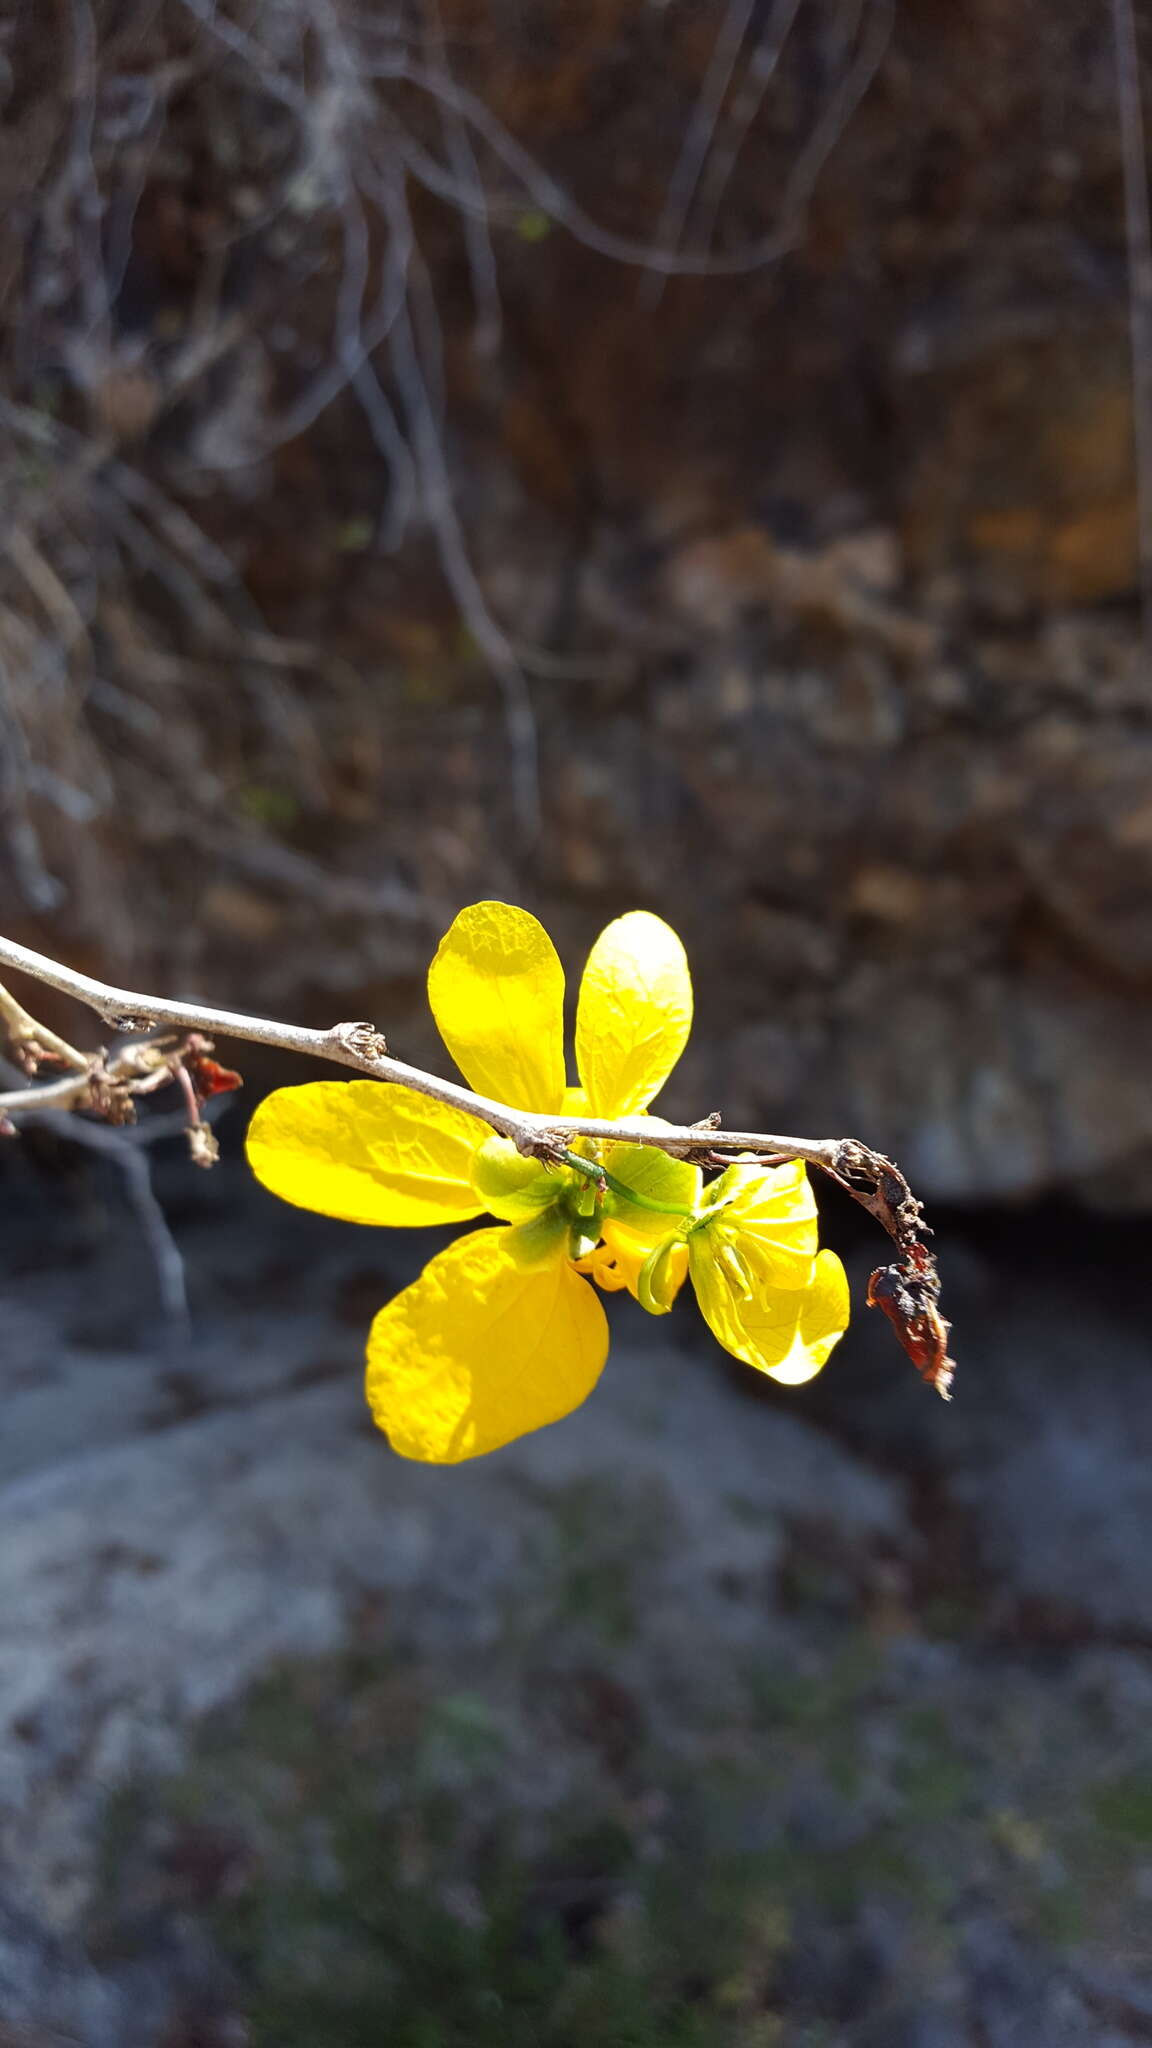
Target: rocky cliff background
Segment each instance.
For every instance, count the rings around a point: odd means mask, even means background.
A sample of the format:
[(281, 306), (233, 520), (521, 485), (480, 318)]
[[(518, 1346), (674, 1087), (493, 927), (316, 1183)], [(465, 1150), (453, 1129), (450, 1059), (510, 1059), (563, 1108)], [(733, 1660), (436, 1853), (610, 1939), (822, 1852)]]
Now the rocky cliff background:
[(1113, 18), (1052, 0), (724, 0), (724, 4), (455, 0), (408, 10), (328, 0), (79, 0), (57, 10), (20, 0), (1, 30), (0, 238), (5, 516), (0, 591), (0, 890), (15, 933), (127, 977), (308, 1016), (372, 1013), (410, 1056), (428, 1051), (419, 980), (440, 928), (461, 900), (503, 892), (538, 908), (573, 955), (618, 907), (644, 902), (676, 921), (697, 964), (703, 1025), (679, 1106), (784, 1127), (853, 1131), (895, 1151), (925, 1193), (971, 1200), (1072, 1189), (1111, 1204), (1146, 1200), (1152, 1124), (1145, 1031), (1152, 962), (1149, 662), (1140, 627), (1128, 271)]
[[(1146, 1078), (1152, 950), (1152, 673), (1142, 622), (1131, 309), (1144, 272), (1125, 216), (1147, 179), (1122, 142), (1121, 86), (1139, 89), (1152, 9), (1029, 0), (11, 0), (0, 12), (0, 918), (6, 932), (122, 980), (315, 1021), (371, 1015), (402, 1056), (435, 1061), (422, 976), (459, 904), (502, 893), (541, 912), (570, 964), (614, 911), (648, 904), (684, 932), (697, 978), (699, 1026), (668, 1107), (862, 1139), (894, 1151), (932, 1207), (960, 1373), (950, 1409), (921, 1388), (879, 1318), (863, 1313), (811, 1388), (781, 1391), (727, 1361), (686, 1306), (664, 1324), (614, 1309), (613, 1359), (595, 1398), (571, 1421), (452, 1474), (397, 1461), (365, 1417), (359, 1375), (366, 1321), (433, 1248), (421, 1235), (358, 1231), (275, 1204), (238, 1163), (245, 1112), (274, 1067), (245, 1057), (246, 1095), (220, 1099), (223, 1166), (197, 1176), (165, 1115), (118, 1133), (47, 1111), (0, 1152), (0, 2048), (672, 2048), (1137, 2048), (1152, 2035), (1152, 1572), (1146, 1211), (1152, 1198), (1152, 1096)], [(879, 1239), (833, 1194), (825, 1218), (861, 1300)]]

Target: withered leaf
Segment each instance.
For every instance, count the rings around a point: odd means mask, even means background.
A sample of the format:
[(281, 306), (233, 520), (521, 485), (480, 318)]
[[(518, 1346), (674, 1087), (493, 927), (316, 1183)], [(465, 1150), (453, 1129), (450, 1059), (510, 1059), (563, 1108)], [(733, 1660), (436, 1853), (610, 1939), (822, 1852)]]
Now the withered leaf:
[(191, 1076), (197, 1096), (202, 1102), (221, 1092), (230, 1092), (243, 1086), (242, 1076), (234, 1070), (227, 1069), (205, 1054), (193, 1052), (185, 1055), (184, 1063)]
[(940, 1285), (933, 1257), (922, 1243), (912, 1242), (903, 1259), (875, 1270), (869, 1279), (867, 1305), (880, 1307), (891, 1323), (899, 1341), (926, 1382), (948, 1401), (955, 1367), (947, 1351), (949, 1325), (940, 1315), (938, 1305)]

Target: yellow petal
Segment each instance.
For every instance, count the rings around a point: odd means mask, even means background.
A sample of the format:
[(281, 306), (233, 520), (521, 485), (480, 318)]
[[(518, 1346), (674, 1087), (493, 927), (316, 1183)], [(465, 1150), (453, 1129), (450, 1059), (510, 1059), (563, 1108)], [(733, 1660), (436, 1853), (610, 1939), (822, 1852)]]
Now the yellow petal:
[(382, 1310), (373, 1323), (368, 1349), (367, 1394), (376, 1421), (401, 1456), (446, 1464), (484, 1454), (566, 1415), (582, 1403), (598, 1381), (608, 1350), (608, 1323), (593, 1289), (562, 1256), (535, 1268), (517, 1264), (507, 1250), (513, 1231), (496, 1227), (467, 1234), (431, 1260), (418, 1280)]
[(576, 1024), (576, 1046), (580, 1076), (593, 1115), (610, 1118), (635, 1114), (645, 1109), (663, 1086), (686, 1045), (692, 1022), (692, 987), (686, 956), (679, 938), (665, 922), (648, 912), (632, 912), (611, 923), (594, 944), (581, 981)]
[(699, 1232), (689, 1241), (690, 1270), (701, 1309), (715, 1336), (728, 1352), (782, 1382), (799, 1385), (819, 1372), (849, 1322), (850, 1308), (847, 1280), (840, 1259), (828, 1249), (818, 1253), (809, 1285), (804, 1289), (763, 1287), (755, 1278), (750, 1296), (744, 1299), (718, 1261), (710, 1256), (705, 1235)]
[(553, 1114), (561, 1109), (565, 1088), (563, 1029), (564, 970), (549, 937), (536, 918), (518, 907), (488, 900), (462, 909), (442, 941), (428, 973), (429, 1000), (439, 1031), (453, 1058), (474, 1091), (515, 1108)]
[(772, 1286), (799, 1288), (808, 1285), (818, 1242), (818, 1221), (816, 1203), (803, 1161), (795, 1161), (776, 1169), (734, 1164), (709, 1186), (706, 1197), (709, 1208), (715, 1210), (716, 1225), (706, 1227), (703, 1235), (709, 1238), (717, 1228), (754, 1261), (758, 1273)]
[[(666, 1218), (661, 1236), (655, 1240), (634, 1231), (620, 1221), (606, 1218), (603, 1225), (603, 1241), (594, 1254), (593, 1277), (606, 1292), (626, 1287), (636, 1299), (641, 1299), (639, 1288), (641, 1273), (658, 1245), (667, 1241), (672, 1233), (674, 1219)], [(687, 1244), (676, 1243), (664, 1264), (661, 1284), (665, 1307), (671, 1307), (688, 1273), (689, 1267)]]
[(351, 1222), (395, 1226), (422, 1225), (463, 1221), (484, 1213), (470, 1180), (473, 1154), (490, 1132), (478, 1119), (403, 1087), (366, 1080), (316, 1082), (277, 1090), (258, 1107), (247, 1134), (247, 1154), (254, 1173), (272, 1192), (291, 1203)]
[(598, 1284), (610, 1292), (625, 1286), (635, 1296), (639, 1274), (652, 1248), (648, 1241), (635, 1234), (626, 1225), (606, 1219), (603, 1225), (604, 1239), (594, 1255), (594, 1276)]
[[(628, 1285), (628, 1278), (611, 1247), (606, 1243), (601, 1243), (584, 1256), (573, 1262), (577, 1271), (590, 1277), (603, 1291), (612, 1292), (623, 1291)], [(634, 1267), (637, 1274), (646, 1254), (642, 1252)]]

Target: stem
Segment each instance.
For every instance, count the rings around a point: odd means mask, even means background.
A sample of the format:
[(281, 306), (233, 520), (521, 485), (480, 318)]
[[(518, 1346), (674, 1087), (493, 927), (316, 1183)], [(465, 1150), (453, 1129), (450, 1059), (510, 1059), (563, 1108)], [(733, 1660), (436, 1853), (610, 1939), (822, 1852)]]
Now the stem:
[[(598, 1164), (571, 1151), (573, 1139), (641, 1145), (708, 1166), (722, 1166), (731, 1155), (767, 1159), (772, 1165), (799, 1159), (821, 1168), (881, 1224), (903, 1256), (872, 1275), (867, 1299), (886, 1312), (902, 1345), (926, 1381), (947, 1399), (954, 1369), (946, 1350), (948, 1326), (938, 1312), (939, 1280), (934, 1260), (923, 1242), (922, 1207), (893, 1161), (852, 1139), (810, 1140), (713, 1128), (710, 1118), (698, 1125), (670, 1126), (640, 1116), (619, 1121), (522, 1113), (392, 1058), (381, 1035), (367, 1023), (343, 1023), (322, 1031), (122, 990), (92, 979), (12, 941), (0, 938), (0, 966), (13, 967), (83, 1002), (119, 1032), (141, 1032), (163, 1023), (189, 1031), (229, 1036), (327, 1060), (382, 1082), (400, 1085), (462, 1111), (513, 1142), (522, 1156), (568, 1165), (597, 1184), (646, 1209), (687, 1220), (690, 1232), (709, 1219), (682, 1208), (639, 1197)], [(6, 1112), (18, 1113), (56, 1104), (111, 1109), (118, 1088), (129, 1093), (139, 1081), (140, 1048), (128, 1046), (107, 1061), (102, 1051), (86, 1059), (57, 1039), (58, 1057), (71, 1057), (82, 1069), (52, 1083), (0, 1094), (0, 1130)], [(0, 1016), (9, 1023), (15, 1043), (33, 1051), (51, 1043), (6, 990)], [(192, 1147), (195, 1163), (211, 1164), (208, 1143)], [(193, 1124), (189, 1137), (210, 1136), (209, 1126)]]
[(0, 1115), (51, 1108), (64, 1109), (83, 1102), (88, 1095), (89, 1074), (78, 1075), (73, 1073), (53, 1082), (0, 1092)]
[(10, 1044), (40, 1057), (48, 1056), (73, 1070), (87, 1072), (89, 1059), (47, 1027), (35, 1020), (4, 986), (0, 983), (0, 1020)]
[(691, 1219), (695, 1214), (694, 1210), (678, 1205), (666, 1204), (639, 1194), (613, 1175), (598, 1162), (590, 1161), (571, 1151), (565, 1150), (559, 1156), (565, 1164), (590, 1178), (602, 1189), (609, 1189), (634, 1206), (657, 1213)]
[[(143, 1031), (161, 1023), (240, 1039), (334, 1062), (380, 1081), (403, 1086), (472, 1115), (513, 1141), (526, 1156), (556, 1157), (572, 1138), (583, 1136), (605, 1143), (638, 1144), (690, 1159), (740, 1152), (802, 1159), (834, 1174), (841, 1171), (848, 1151), (864, 1160), (876, 1156), (841, 1139), (817, 1140), (688, 1126), (657, 1127), (645, 1117), (616, 1120), (532, 1114), (515, 1110), (391, 1057), (380, 1034), (365, 1023), (345, 1023), (319, 1030), (116, 988), (65, 966), (15, 942), (0, 937), (0, 966), (15, 968), (87, 1005), (116, 1030)], [(18, 1096), (14, 1107), (32, 1107), (31, 1090), (27, 1102)]]

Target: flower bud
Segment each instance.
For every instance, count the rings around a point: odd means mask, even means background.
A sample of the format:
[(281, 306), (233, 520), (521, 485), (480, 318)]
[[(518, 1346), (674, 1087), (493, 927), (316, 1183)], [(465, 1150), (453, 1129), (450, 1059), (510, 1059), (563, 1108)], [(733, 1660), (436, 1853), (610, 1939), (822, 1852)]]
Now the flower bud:
[(542, 1162), (523, 1156), (510, 1139), (494, 1135), (482, 1144), (473, 1158), (471, 1171), (472, 1185), (489, 1212), (505, 1220), (516, 1221), (533, 1214), (553, 1200), (558, 1192), (555, 1178), (547, 1173)]
[(649, 1313), (658, 1315), (669, 1312), (685, 1277), (688, 1262), (687, 1247), (684, 1240), (673, 1236), (668, 1238), (649, 1253), (637, 1277), (635, 1291), (638, 1302)]

